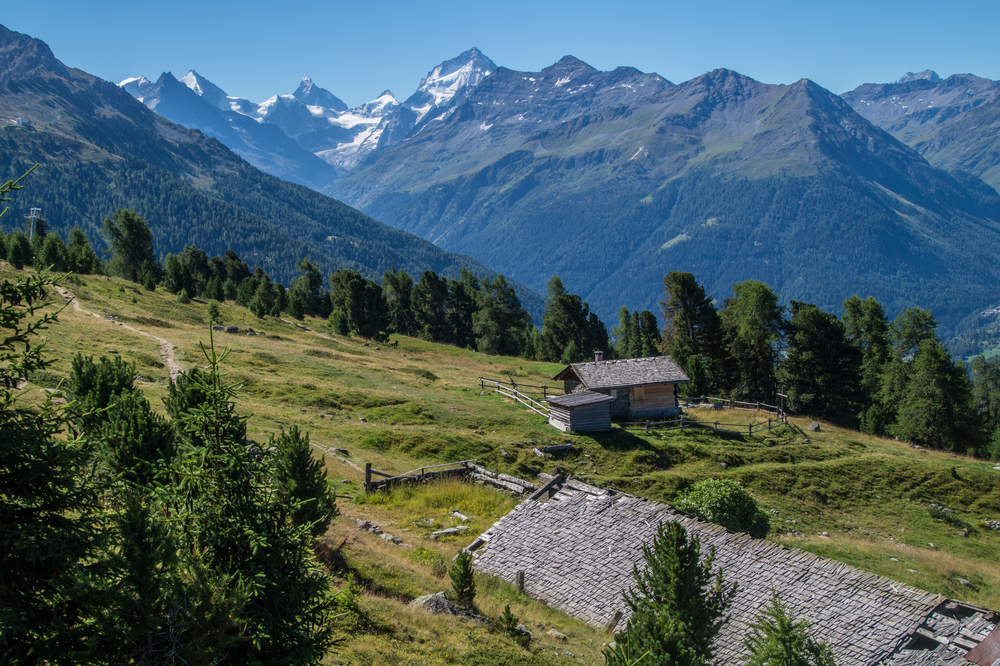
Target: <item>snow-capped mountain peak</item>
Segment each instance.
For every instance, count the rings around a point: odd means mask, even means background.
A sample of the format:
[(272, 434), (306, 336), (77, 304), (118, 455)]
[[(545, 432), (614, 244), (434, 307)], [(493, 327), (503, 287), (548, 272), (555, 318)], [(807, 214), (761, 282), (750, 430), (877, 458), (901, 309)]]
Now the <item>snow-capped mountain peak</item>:
[(126, 79), (119, 83), (119, 86), (139, 101), (144, 101), (144, 96), (153, 83), (143, 76), (139, 76)]
[(299, 86), (293, 94), (296, 99), (309, 106), (316, 106), (334, 110), (340, 112), (347, 111), (348, 107), (345, 103), (330, 92), (316, 85), (309, 76), (302, 78)]
[(418, 124), (433, 108), (445, 106), (458, 96), (462, 96), (470, 89), (476, 86), (496, 69), (496, 65), (477, 48), (473, 47), (454, 58), (444, 62), (434, 68), (422, 80), (416, 92), (404, 104), (416, 114)]
[(207, 102), (216, 107), (225, 110), (230, 110), (230, 104), (227, 93), (192, 69), (179, 79), (179, 81), (200, 96)]

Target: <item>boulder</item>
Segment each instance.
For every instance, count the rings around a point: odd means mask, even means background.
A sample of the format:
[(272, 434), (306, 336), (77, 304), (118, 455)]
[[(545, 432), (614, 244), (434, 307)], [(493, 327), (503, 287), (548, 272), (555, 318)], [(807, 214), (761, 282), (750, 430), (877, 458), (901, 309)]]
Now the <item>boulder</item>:
[(436, 615), (447, 615), (451, 616), (462, 617), (479, 621), (485, 621), (485, 619), (475, 614), (461, 606), (447, 599), (444, 592), (440, 592), (435, 594), (425, 595), (417, 598), (410, 602), (409, 606), (415, 608), (419, 608)]

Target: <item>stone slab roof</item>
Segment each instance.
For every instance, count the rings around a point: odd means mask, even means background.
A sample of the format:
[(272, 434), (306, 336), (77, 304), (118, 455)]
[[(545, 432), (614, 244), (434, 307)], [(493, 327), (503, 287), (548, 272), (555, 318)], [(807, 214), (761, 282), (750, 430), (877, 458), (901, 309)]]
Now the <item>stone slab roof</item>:
[[(514, 583), (518, 571), (524, 571), (525, 591), (532, 597), (595, 626), (606, 627), (618, 617), (615, 630), (624, 630), (629, 613), (621, 594), (633, 585), (633, 566), (644, 564), (640, 547), (654, 538), (659, 521), (677, 521), (700, 539), (703, 554), (715, 547), (717, 567), (721, 567), (725, 581), (739, 585), (727, 622), (716, 642), (716, 664), (736, 664), (747, 654), (742, 642), (748, 626), (766, 606), (774, 588), (796, 617), (810, 622), (812, 636), (832, 646), (839, 666), (871, 666), (879, 664), (937, 666), (961, 663), (968, 648), (945, 647), (948, 637), (931, 642), (931, 648), (941, 648), (939, 656), (927, 649), (904, 650), (913, 642), (918, 630), (934, 635), (937, 623), (958, 633), (951, 619), (935, 620), (935, 611), (948, 602), (942, 597), (813, 554), (731, 532), (678, 511), (670, 506), (587, 486), (569, 480), (546, 501), (524, 501), (477, 539), (476, 568)], [(987, 622), (977, 629), (983, 638), (994, 625)], [(972, 618), (985, 623), (983, 612)]]
[(548, 402), (561, 407), (570, 408), (588, 405), (598, 404), (608, 402), (612, 402), (616, 399), (606, 394), (596, 393), (589, 391), (582, 391), (582, 392), (550, 397), (548, 398)]
[(671, 356), (660, 356), (632, 359), (610, 360), (571, 364), (553, 378), (554, 380), (575, 379), (582, 382), (588, 389), (608, 389), (671, 383), (678, 383), (691, 381)]

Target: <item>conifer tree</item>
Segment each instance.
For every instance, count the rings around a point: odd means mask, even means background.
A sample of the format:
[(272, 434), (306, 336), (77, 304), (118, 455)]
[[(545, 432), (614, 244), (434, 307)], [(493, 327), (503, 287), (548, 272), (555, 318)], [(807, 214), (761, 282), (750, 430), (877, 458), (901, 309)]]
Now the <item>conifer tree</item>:
[(474, 330), (477, 336), (477, 348), (483, 353), (497, 355), (516, 355), (523, 349), (525, 338), (531, 327), (530, 315), (523, 309), (513, 287), (509, 285), (503, 275), (498, 275), (492, 282), (484, 280), (479, 310), (473, 318)]
[(67, 248), (58, 233), (54, 232), (45, 235), (44, 239), (40, 244), (37, 262), (39, 267), (44, 268), (51, 268), (51, 270), (58, 272), (66, 272), (69, 268), (69, 261)]
[(102, 262), (92, 247), (86, 235), (79, 226), (74, 226), (71, 230), (67, 247), (68, 253), (68, 270), (80, 274), (87, 274), (94, 275), (103, 273)]
[(404, 271), (398, 271), (393, 265), (392, 270), (384, 273), (382, 285), (387, 306), (387, 314), (390, 330), (403, 335), (411, 336), (415, 335), (417, 331), (412, 308), (411, 298), (414, 281), (412, 277)]
[(25, 266), (33, 264), (33, 257), (31, 245), (26, 234), (19, 230), (12, 233), (8, 239), (8, 261), (14, 268), (20, 270)]
[(328, 483), (324, 460), (313, 457), (308, 434), (302, 434), (296, 426), (292, 426), (288, 432), (282, 431), (278, 437), (272, 437), (268, 446), (274, 449), (275, 479), (279, 489), (279, 494), (288, 505), (294, 523), (308, 528), (315, 537), (325, 533), (331, 521), (337, 514), (334, 494)]
[(472, 609), (476, 592), (472, 556), (468, 551), (463, 549), (458, 554), (450, 570), (450, 576), (454, 593), (458, 603), (467, 608)]
[(281, 498), (274, 480), (274, 460), (268, 452), (247, 441), (245, 418), (237, 415), (232, 400), (237, 386), (223, 384), (219, 367), (226, 354), (217, 354), (212, 345), (204, 349), (209, 370), (197, 378), (206, 400), (179, 416), (182, 426), (200, 445), (183, 442), (176, 472), (181, 483), (167, 501), (170, 509), (185, 518), (166, 524), (184, 556), (199, 556), (212, 575), (230, 577), (233, 587), (247, 596), (238, 627), (241, 640), (229, 647), (228, 656), (235, 663), (272, 664), (317, 664), (334, 642), (329, 616), (334, 602), (329, 593), (329, 578), (323, 573), (312, 552), (312, 536), (307, 527), (290, 521), (290, 504)]
[(772, 591), (770, 603), (749, 627), (750, 631), (744, 638), (744, 643), (751, 654), (745, 666), (835, 666), (832, 650), (824, 643), (817, 643), (808, 633), (809, 622), (796, 620), (782, 603), (777, 593)]
[(0, 288), (0, 362), (0, 516), (0, 627), (0, 663), (75, 663), (79, 658), (90, 635), (85, 611), (91, 595), (86, 580), (98, 531), (97, 498), (86, 471), (89, 453), (83, 441), (55, 435), (65, 428), (65, 417), (49, 402), (36, 409), (19, 403), (18, 383), (35, 371), (44, 369), (51, 362), (44, 357), (45, 346), (32, 339), (56, 320), (55, 312), (37, 316), (53, 283), (44, 272), (13, 283), (4, 280)]
[(419, 335), (426, 340), (438, 342), (447, 342), (451, 340), (447, 319), (447, 308), (448, 286), (447, 281), (439, 276), (433, 271), (424, 271), (419, 281), (413, 288), (411, 295), (411, 307), (416, 328)]
[(856, 398), (860, 377), (861, 355), (859, 349), (847, 342), (845, 327), (836, 317), (819, 309), (815, 305), (791, 301), (791, 317), (787, 329), (787, 351), (778, 371), (778, 378), (788, 397), (788, 408), (794, 412), (804, 412), (843, 423), (852, 423), (859, 408)]
[[(110, 273), (147, 286), (150, 274), (155, 277), (158, 272), (158, 267), (155, 256), (152, 234), (145, 220), (134, 211), (120, 209), (115, 212), (114, 216), (105, 218), (103, 225), (104, 233), (112, 252), (112, 257), (109, 267)], [(141, 274), (145, 274), (145, 279), (140, 279)]]
[(642, 663), (649, 666), (702, 666), (711, 661), (713, 654), (712, 643), (725, 621), (724, 614), (735, 594), (736, 586), (725, 586), (720, 570), (713, 575), (714, 549), (703, 559), (698, 536), (689, 537), (684, 527), (676, 522), (667, 521), (659, 525), (652, 543), (643, 546), (644, 568), (634, 567), (635, 588), (625, 593), (625, 600), (632, 612), (624, 632), (616, 634), (615, 638), (622, 651), (605, 651), (607, 662), (618, 666), (616, 652), (636, 655), (649, 654)]
[(748, 280), (733, 285), (734, 296), (725, 300), (721, 318), (726, 347), (735, 370), (732, 385), (733, 395), (746, 399), (773, 403), (777, 386), (775, 370), (781, 349), (785, 327), (785, 308), (779, 305), (777, 294), (762, 281)]

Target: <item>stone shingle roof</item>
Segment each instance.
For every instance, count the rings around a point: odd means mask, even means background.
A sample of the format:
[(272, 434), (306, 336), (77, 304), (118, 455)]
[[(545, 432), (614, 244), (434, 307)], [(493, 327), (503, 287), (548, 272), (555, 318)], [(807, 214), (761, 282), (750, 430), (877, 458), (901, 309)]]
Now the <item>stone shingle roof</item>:
[(608, 389), (671, 383), (687, 382), (691, 381), (671, 356), (600, 361), (572, 364), (555, 376), (554, 380), (571, 379), (578, 379), (589, 389)]
[(606, 394), (596, 393), (588, 391), (568, 394), (560, 396), (553, 396), (548, 398), (548, 403), (568, 408), (614, 401), (616, 399)]
[[(716, 664), (738, 664), (746, 654), (742, 640), (748, 626), (767, 604), (774, 588), (796, 617), (811, 622), (811, 635), (832, 646), (839, 666), (894, 664), (952, 664), (960, 654), (953, 645), (937, 654), (925, 649), (905, 651), (918, 630), (927, 631), (945, 598), (813, 554), (731, 532), (678, 511), (667, 505), (577, 484), (585, 492), (567, 493), (565, 487), (547, 501), (525, 501), (494, 525), (481, 537), (486, 543), (476, 554), (476, 569), (513, 582), (518, 571), (524, 571), (525, 589), (530, 596), (596, 626), (605, 627), (620, 613), (617, 630), (624, 629), (629, 613), (621, 593), (633, 585), (633, 565), (643, 565), (641, 545), (653, 539), (660, 521), (678, 521), (700, 538), (703, 554), (713, 547), (725, 581), (739, 584), (727, 623), (716, 641)], [(984, 623), (982, 612), (974, 617)]]

